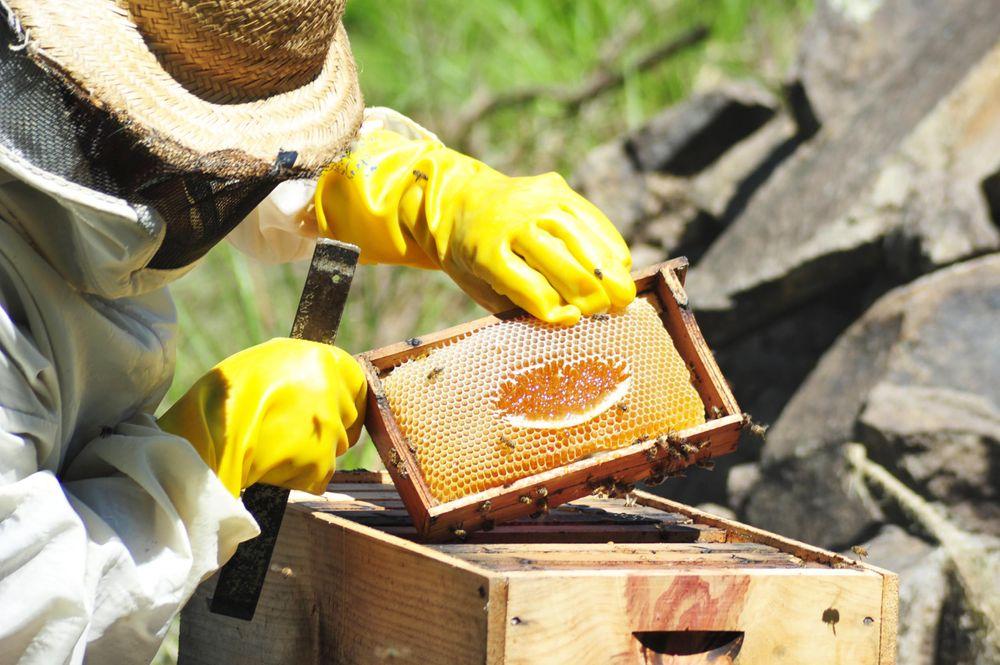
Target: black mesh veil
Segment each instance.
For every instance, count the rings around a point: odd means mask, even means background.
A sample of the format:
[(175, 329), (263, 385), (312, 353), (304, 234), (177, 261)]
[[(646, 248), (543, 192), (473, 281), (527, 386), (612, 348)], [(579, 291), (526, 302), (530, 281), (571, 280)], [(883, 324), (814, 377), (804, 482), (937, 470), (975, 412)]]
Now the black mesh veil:
[(270, 172), (259, 176), (219, 177), (219, 162), (238, 163), (241, 154), (217, 153), (205, 156), (205, 170), (173, 167), (154, 154), (135, 133), (109, 114), (81, 100), (66, 85), (33, 62), (22, 48), (24, 37), (16, 23), (0, 20), (0, 143), (39, 168), (89, 188), (127, 201), (138, 211), (140, 220), (150, 224), (152, 214), (161, 217), (166, 227), (165, 240), (147, 267), (162, 269), (178, 268), (194, 262), (225, 236), (280, 182), (292, 176), (295, 153), (279, 153)]

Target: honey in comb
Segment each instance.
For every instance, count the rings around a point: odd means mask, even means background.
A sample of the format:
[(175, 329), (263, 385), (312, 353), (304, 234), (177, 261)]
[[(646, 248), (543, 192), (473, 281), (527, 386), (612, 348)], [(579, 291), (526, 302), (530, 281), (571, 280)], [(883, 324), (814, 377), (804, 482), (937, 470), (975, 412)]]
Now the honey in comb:
[(704, 423), (704, 405), (691, 383), (689, 371), (654, 309), (646, 300), (638, 299), (621, 312), (586, 319), (569, 328), (547, 324), (530, 317), (511, 319), (474, 331), (417, 359), (402, 363), (383, 378), (384, 391), (401, 430), (414, 451), (424, 479), (433, 496), (443, 503), (567, 464), (594, 453), (629, 446), (637, 441)]

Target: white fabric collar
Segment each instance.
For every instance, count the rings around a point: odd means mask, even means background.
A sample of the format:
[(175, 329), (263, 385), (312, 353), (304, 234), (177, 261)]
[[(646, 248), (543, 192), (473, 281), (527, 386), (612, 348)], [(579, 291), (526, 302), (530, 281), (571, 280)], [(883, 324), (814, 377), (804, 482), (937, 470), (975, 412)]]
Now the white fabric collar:
[(159, 288), (189, 271), (195, 264), (174, 270), (157, 270), (146, 268), (163, 239), (165, 228), (159, 217), (144, 207), (133, 206), (123, 200), (74, 183), (62, 177), (37, 168), (16, 152), (0, 143), (0, 216), (17, 228), (46, 260), (77, 290), (109, 298), (133, 296)]

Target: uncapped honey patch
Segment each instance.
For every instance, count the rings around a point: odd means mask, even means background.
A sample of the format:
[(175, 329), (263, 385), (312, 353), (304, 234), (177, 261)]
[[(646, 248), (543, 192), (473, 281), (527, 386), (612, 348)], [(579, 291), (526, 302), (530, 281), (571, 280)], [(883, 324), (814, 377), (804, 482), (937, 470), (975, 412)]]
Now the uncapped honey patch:
[(429, 491), (440, 501), (448, 501), (561, 466), (597, 452), (629, 446), (637, 441), (704, 423), (704, 405), (691, 383), (689, 372), (653, 306), (639, 298), (622, 312), (585, 319), (569, 328), (546, 324), (530, 317), (508, 320), (473, 332), (418, 359), (402, 363), (383, 378), (384, 389), (395, 418), (416, 456)]
[(568, 362), (560, 359), (546, 362), (517, 372), (501, 382), (496, 405), (509, 423), (517, 425), (545, 429), (566, 427), (587, 421), (614, 404), (625, 395), (631, 383), (626, 364), (622, 359), (605, 360), (597, 357), (590, 357)]

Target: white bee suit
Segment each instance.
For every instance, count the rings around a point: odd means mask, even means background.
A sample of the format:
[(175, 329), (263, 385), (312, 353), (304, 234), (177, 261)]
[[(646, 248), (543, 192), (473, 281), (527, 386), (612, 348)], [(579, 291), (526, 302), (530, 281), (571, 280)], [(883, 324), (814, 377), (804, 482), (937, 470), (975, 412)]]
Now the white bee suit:
[[(144, 268), (159, 248), (165, 229), (157, 217), (141, 216), (125, 202), (37, 169), (0, 141), (0, 665), (82, 663), (101, 664), (147, 663), (153, 657), (171, 620), (198, 584), (230, 557), (239, 543), (258, 534), (257, 526), (240, 502), (229, 494), (187, 441), (159, 430), (152, 414), (172, 381), (177, 320), (165, 285), (191, 269), (159, 270)], [(284, 181), (228, 238), (234, 245), (256, 258), (273, 263), (310, 258), (316, 243), (307, 219), (316, 181)], [(415, 137), (435, 137), (430, 132), (389, 108), (367, 109), (361, 133), (384, 127)]]
[(128, 204), (38, 170), (0, 144), (0, 663), (75, 663), (93, 663), (148, 663), (154, 654), (172, 618), (203, 578), (229, 558), (238, 544), (259, 532), (248, 512), (225, 489), (186, 440), (159, 431), (152, 414), (171, 381), (174, 361), (175, 312), (164, 284), (185, 271), (143, 270), (161, 241), (164, 228), (141, 223)]

